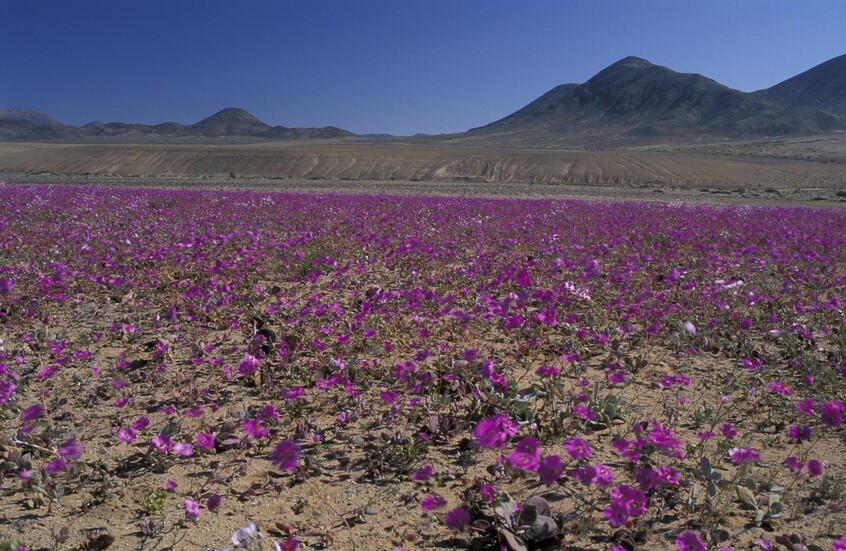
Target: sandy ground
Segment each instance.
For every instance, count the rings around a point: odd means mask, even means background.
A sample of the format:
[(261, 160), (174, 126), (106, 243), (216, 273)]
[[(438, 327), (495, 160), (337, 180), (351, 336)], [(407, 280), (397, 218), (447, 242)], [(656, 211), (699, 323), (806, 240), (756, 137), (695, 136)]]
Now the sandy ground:
[(839, 202), (838, 192), (846, 193), (846, 165), (828, 157), (813, 161), (773, 156), (746, 156), (698, 152), (656, 151), (571, 151), (531, 149), (480, 149), (433, 144), (357, 140), (345, 141), (259, 143), (242, 145), (175, 145), (0, 143), (0, 172), (65, 177), (74, 175), (123, 177), (146, 186), (147, 180), (220, 181), (253, 187), (271, 187), (279, 189), (356, 192), (371, 192), (380, 187), (399, 193), (436, 193), (481, 195), (584, 196), (616, 199), (665, 194), (663, 198), (692, 195), (714, 201), (733, 195), (745, 200), (770, 200)]

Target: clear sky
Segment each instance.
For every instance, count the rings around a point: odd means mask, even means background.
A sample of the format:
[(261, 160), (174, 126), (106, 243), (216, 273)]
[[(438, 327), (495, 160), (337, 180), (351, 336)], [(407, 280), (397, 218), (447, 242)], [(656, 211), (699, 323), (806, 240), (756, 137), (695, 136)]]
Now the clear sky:
[(846, 51), (846, 0), (833, 0), (260, 0), (0, 0), (0, 106), (40, 110), (67, 124), (80, 125), (95, 120), (154, 124), (169, 121), (191, 124), (225, 107), (243, 107), (269, 124), (301, 127), (333, 125), (355, 132), (405, 134), (454, 132), (489, 123), (514, 111), (559, 84), (584, 81), (616, 60), (632, 54), (680, 72), (699, 73), (744, 92), (768, 87)]

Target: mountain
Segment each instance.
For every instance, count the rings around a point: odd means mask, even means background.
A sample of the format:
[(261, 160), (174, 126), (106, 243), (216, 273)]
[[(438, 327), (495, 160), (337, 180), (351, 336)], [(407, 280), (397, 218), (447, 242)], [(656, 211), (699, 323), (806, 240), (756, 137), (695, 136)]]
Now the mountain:
[(789, 106), (774, 102), (760, 95), (734, 90), (698, 74), (682, 74), (635, 57), (627, 57), (607, 67), (583, 84), (566, 84), (556, 87), (518, 111), (488, 125), (473, 129), (458, 137), (458, 141), (483, 141), (524, 145), (599, 145), (647, 143), (669, 139), (675, 141), (690, 141), (792, 135), (819, 134), (844, 127), (840, 117), (813, 108)]
[(237, 108), (227, 108), (189, 127), (189, 133), (198, 135), (215, 137), (224, 136), (251, 136), (260, 135), (270, 129), (271, 127), (243, 109)]
[(27, 122), (37, 126), (61, 126), (61, 123), (43, 113), (36, 111), (24, 109), (8, 108), (0, 108), (0, 121), (12, 121)]
[(24, 141), (61, 141), (65, 140), (130, 141), (138, 140), (149, 142), (178, 139), (192, 141), (239, 139), (270, 140), (326, 139), (354, 136), (351, 132), (334, 127), (312, 128), (290, 128), (282, 126), (271, 127), (242, 108), (227, 108), (192, 125), (185, 125), (173, 122), (167, 122), (155, 125), (134, 124), (118, 122), (104, 123), (96, 120), (81, 127), (63, 125), (41, 113), (16, 109), (0, 109), (0, 139)]
[(770, 100), (787, 105), (798, 106), (808, 106), (846, 117), (846, 53), (827, 61), (765, 90), (759, 90), (758, 94)]

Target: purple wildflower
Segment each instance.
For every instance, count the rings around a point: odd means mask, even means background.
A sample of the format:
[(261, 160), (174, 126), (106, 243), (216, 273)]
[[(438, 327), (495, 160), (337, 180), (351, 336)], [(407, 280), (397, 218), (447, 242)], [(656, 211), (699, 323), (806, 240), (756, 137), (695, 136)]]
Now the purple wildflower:
[(420, 482), (424, 482), (430, 479), (434, 472), (434, 468), (429, 464), (423, 466), (414, 473), (411, 478), (415, 481)]
[(470, 521), (468, 512), (462, 507), (458, 507), (449, 511), (445, 515), (445, 523), (447, 528), (452, 531), (462, 531)]
[(694, 532), (689, 531), (679, 535), (675, 542), (676, 547), (680, 551), (706, 551), (706, 547), (704, 545)]
[(820, 420), (827, 426), (831, 428), (835, 428), (842, 422), (843, 414), (845, 408), (843, 403), (837, 400), (832, 400), (828, 402), (820, 402)]
[(21, 414), (21, 421), (26, 422), (37, 419), (43, 416), (44, 412), (43, 406), (39, 404), (34, 405), (24, 409)]
[(199, 503), (196, 501), (188, 499), (184, 500), (185, 511), (186, 517), (192, 520), (196, 519), (200, 515)]
[(541, 460), (537, 468), (537, 473), (541, 481), (548, 486), (556, 482), (563, 472), (563, 468), (560, 457), (557, 455), (548, 455)]
[(298, 460), (299, 452), (296, 444), (289, 440), (284, 440), (277, 444), (269, 456), (269, 459), (276, 468), (282, 471), (295, 469)]
[(533, 471), (539, 466), (539, 455), (540, 451), (538, 447), (538, 439), (534, 437), (526, 437), (517, 443), (515, 449), (509, 454), (508, 459), (511, 466), (517, 469), (529, 471)]
[(739, 448), (735, 447), (728, 450), (731, 463), (737, 465), (757, 462), (760, 461), (761, 457), (760, 453), (751, 449), (745, 448)]
[(591, 455), (591, 449), (588, 443), (578, 437), (564, 441), (563, 447), (569, 456), (574, 459), (589, 458)]
[(436, 495), (431, 495), (424, 497), (421, 501), (421, 508), (427, 512), (431, 512), (442, 508), (446, 505), (446, 501), (443, 497)]
[(474, 431), (474, 437), (479, 447), (483, 449), (504, 449), (508, 437), (517, 434), (518, 426), (505, 415), (498, 415), (493, 417), (480, 420)]

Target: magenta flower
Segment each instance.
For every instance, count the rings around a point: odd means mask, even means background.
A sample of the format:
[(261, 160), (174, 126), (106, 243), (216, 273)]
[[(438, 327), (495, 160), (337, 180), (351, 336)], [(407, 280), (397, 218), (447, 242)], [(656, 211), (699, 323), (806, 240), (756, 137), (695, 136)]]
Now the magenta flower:
[(739, 448), (735, 447), (728, 450), (731, 463), (736, 465), (752, 463), (760, 461), (761, 457), (760, 453), (751, 449), (745, 448)]
[(788, 427), (787, 433), (790, 438), (798, 442), (807, 441), (811, 439), (811, 427), (808, 425), (800, 426), (792, 425)]
[(168, 435), (157, 435), (151, 439), (151, 443), (154, 449), (160, 453), (167, 454), (173, 447), (173, 443)]
[(576, 459), (589, 458), (591, 455), (591, 449), (588, 443), (579, 438), (574, 438), (565, 441), (563, 445), (564, 449), (571, 458)]
[(496, 489), (493, 485), (487, 484), (481, 484), (479, 490), (482, 496), (488, 503), (492, 503), (494, 498), (496, 495)]
[(794, 456), (787, 457), (784, 462), (784, 465), (793, 470), (799, 471), (803, 469), (805, 465), (799, 459)]
[(395, 392), (389, 390), (381, 392), (380, 397), (382, 401), (388, 404), (395, 403), (398, 399), (398, 394)]
[(549, 366), (539, 366), (535, 372), (535, 374), (542, 378), (549, 378), (554, 377), (560, 374), (560, 372), (557, 368)]
[(253, 374), (256, 367), (260, 364), (259, 360), (248, 353), (244, 353), (244, 359), (237, 365), (236, 369), (237, 373), (243, 376), (247, 376)]
[(602, 464), (597, 464), (595, 467), (595, 473), (594, 484), (598, 487), (605, 487), (610, 486), (613, 480), (614, 474), (613, 470), (606, 465)]
[(180, 442), (174, 445), (173, 450), (174, 454), (181, 457), (191, 457), (193, 454), (193, 447), (191, 443), (184, 442)]
[(68, 465), (66, 461), (60, 457), (56, 457), (44, 465), (44, 469), (47, 473), (52, 474), (57, 474), (68, 471)]
[(431, 512), (442, 508), (446, 505), (446, 501), (443, 497), (436, 495), (431, 495), (424, 497), (421, 501), (421, 508), (427, 512)]
[(458, 507), (449, 511), (445, 515), (445, 523), (447, 528), (451, 531), (462, 531), (470, 521), (468, 512), (462, 507)]
[(526, 437), (516, 444), (515, 449), (509, 454), (508, 459), (511, 466), (517, 469), (529, 471), (533, 471), (539, 466), (539, 457), (540, 451), (538, 447), (538, 439), (534, 437)]
[(680, 551), (706, 551), (706, 547), (704, 545), (694, 532), (689, 531), (679, 535), (675, 542), (676, 547)]
[(222, 499), (219, 494), (214, 494), (207, 499), (205, 503), (207, 510), (211, 512), (218, 508), (221, 504)]
[(213, 447), (215, 443), (215, 438), (212, 434), (204, 432), (199, 432), (195, 437), (195, 442), (197, 443), (201, 450), (205, 451)]
[(532, 285), (531, 276), (526, 268), (521, 268), (517, 273), (514, 278), (515, 283), (519, 286), (523, 287), (527, 287)]
[(82, 444), (76, 441), (75, 437), (71, 437), (62, 444), (57, 451), (61, 457), (70, 460), (79, 460), (82, 454), (83, 448)]
[(262, 419), (244, 419), (242, 422), (242, 431), (253, 439), (258, 439), (270, 436), (270, 433), (268, 429), (262, 425)]
[(540, 462), (537, 468), (537, 473), (541, 481), (548, 486), (549, 486), (556, 482), (563, 472), (563, 468), (560, 457), (557, 455), (546, 455)]
[(0, 278), (0, 296), (4, 296), (10, 294), (14, 287), (13, 282), (9, 277)]
[(131, 428), (136, 431), (141, 431), (145, 429), (149, 425), (150, 421), (147, 417), (140, 417), (132, 423)]
[(610, 489), (610, 506), (603, 510), (603, 515), (608, 519), (610, 526), (620, 526), (625, 524), (629, 517), (638, 516), (645, 510), (645, 496), (641, 491), (624, 485)]
[(807, 462), (806, 468), (808, 473), (810, 477), (815, 477), (820, 476), (823, 472), (823, 466), (821, 462), (815, 459), (812, 459)]
[(727, 440), (731, 440), (737, 435), (737, 431), (733, 427), (731, 423), (723, 423), (718, 429), (722, 436)]
[(797, 410), (811, 418), (814, 414), (814, 401), (810, 399), (799, 401), (796, 405)]
[(197, 519), (200, 513), (199, 503), (196, 501), (188, 499), (184, 500), (185, 511), (186, 517), (192, 520)]
[(827, 426), (831, 428), (835, 428), (842, 422), (843, 414), (845, 408), (843, 403), (837, 400), (832, 400), (828, 402), (820, 402), (820, 420)]
[(293, 442), (289, 440), (284, 440), (277, 444), (269, 456), (269, 459), (276, 468), (282, 471), (295, 469), (299, 455), (299, 451), (297, 445)]
[(498, 415), (493, 417), (480, 420), (474, 431), (474, 437), (479, 447), (483, 449), (504, 449), (508, 437), (517, 434), (518, 430), (518, 426), (505, 415)]
[(416, 472), (411, 476), (412, 480), (419, 482), (424, 482), (430, 479), (434, 472), (434, 468), (429, 464), (423, 466)]
[(164, 488), (171, 491), (175, 490), (177, 488), (177, 484), (175, 481), (171, 480), (166, 480), (163, 485)]
[(44, 412), (43, 406), (39, 404), (34, 405), (24, 409), (21, 414), (21, 421), (26, 422), (37, 419), (43, 416)]
[(120, 428), (117, 432), (117, 437), (119, 441), (130, 444), (135, 441), (136, 435), (134, 431), (130, 428)]

